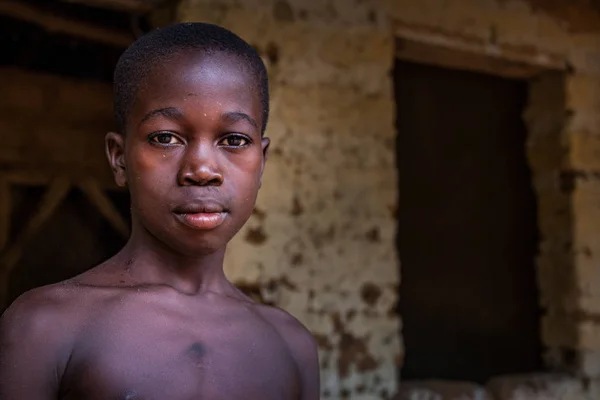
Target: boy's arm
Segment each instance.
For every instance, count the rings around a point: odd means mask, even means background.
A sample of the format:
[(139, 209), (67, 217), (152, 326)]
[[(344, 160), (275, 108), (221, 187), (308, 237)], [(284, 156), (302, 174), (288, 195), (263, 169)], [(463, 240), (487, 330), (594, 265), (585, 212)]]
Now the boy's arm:
[(0, 320), (0, 400), (37, 400), (56, 399), (58, 395), (59, 381), (59, 352), (63, 351), (64, 338), (60, 334), (66, 329), (58, 315), (55, 304), (50, 304), (35, 293), (27, 293), (20, 298), (5, 312)]
[(295, 359), (298, 365), (302, 382), (301, 400), (318, 400), (320, 397), (320, 377), (318, 353), (315, 338), (302, 326), (293, 337), (291, 345)]

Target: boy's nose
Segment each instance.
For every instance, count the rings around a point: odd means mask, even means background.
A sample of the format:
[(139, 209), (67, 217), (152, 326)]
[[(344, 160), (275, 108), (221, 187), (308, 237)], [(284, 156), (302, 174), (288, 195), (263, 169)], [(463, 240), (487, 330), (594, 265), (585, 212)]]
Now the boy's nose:
[(178, 181), (179, 185), (184, 186), (196, 185), (201, 186), (220, 186), (223, 182), (223, 176), (216, 159), (217, 155), (210, 145), (202, 145), (200, 146), (190, 147), (186, 152), (178, 176)]

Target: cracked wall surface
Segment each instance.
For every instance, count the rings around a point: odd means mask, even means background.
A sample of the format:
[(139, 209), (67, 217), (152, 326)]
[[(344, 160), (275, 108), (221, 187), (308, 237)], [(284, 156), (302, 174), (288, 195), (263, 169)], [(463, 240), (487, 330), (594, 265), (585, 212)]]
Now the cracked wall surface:
[[(257, 290), (263, 298), (292, 312), (314, 332), (320, 344), (324, 398), (378, 398), (395, 391), (395, 370), (404, 353), (398, 331), (400, 322), (394, 311), (399, 281), (398, 264), (393, 244), (397, 190), (394, 157), (394, 105), (389, 74), (394, 56), (394, 40), (399, 37), (509, 60), (565, 71), (547, 91), (564, 93), (564, 107), (553, 103), (554, 121), (544, 121), (530, 104), (528, 111), (538, 132), (530, 141), (529, 155), (540, 204), (539, 215), (542, 239), (538, 264), (542, 305), (546, 308), (543, 337), (549, 347), (579, 349), (581, 355), (600, 350), (600, 277), (595, 266), (600, 248), (600, 198), (600, 157), (600, 43), (598, 11), (583, 0), (562, 5), (555, 2), (491, 0), (367, 0), (287, 1), (183, 0), (179, 9), (179, 20), (216, 22), (233, 30), (254, 45), (266, 59), (271, 74), (273, 115), (268, 131), (274, 142), (255, 216), (230, 248), (227, 273), (233, 279)], [(550, 136), (551, 146), (542, 138)]]

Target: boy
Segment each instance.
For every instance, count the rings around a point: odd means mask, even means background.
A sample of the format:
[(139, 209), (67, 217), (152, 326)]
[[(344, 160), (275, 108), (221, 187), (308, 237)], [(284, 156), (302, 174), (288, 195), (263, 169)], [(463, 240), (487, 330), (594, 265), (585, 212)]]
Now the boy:
[(318, 359), (315, 343), (308, 331), (287, 313), (252, 302), (226, 280), (222, 269), (226, 245), (250, 216), (259, 190), (269, 142), (263, 135), (268, 117), (268, 86), (265, 68), (258, 55), (246, 42), (225, 29), (210, 24), (192, 23), (169, 26), (145, 35), (124, 52), (115, 70), (115, 111), (119, 132), (106, 135), (106, 153), (118, 185), (127, 187), (131, 194), (132, 232), (129, 241), (119, 253), (102, 264), (66, 282), (36, 289), (23, 295), (5, 312), (0, 325), (0, 400), (81, 399), (258, 399), (319, 399)]

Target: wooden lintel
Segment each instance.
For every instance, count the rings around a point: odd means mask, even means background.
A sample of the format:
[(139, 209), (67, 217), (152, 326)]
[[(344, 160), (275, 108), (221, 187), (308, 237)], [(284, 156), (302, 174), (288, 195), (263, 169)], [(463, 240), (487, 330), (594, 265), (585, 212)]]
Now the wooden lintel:
[(67, 34), (106, 44), (124, 48), (128, 47), (132, 43), (134, 39), (133, 35), (129, 35), (122, 32), (53, 14), (53, 13), (39, 9), (34, 6), (12, 0), (2, 0), (0, 3), (0, 15), (4, 15), (39, 25), (50, 32)]
[(527, 80), (545, 71), (565, 71), (567, 66), (566, 58), (562, 54), (545, 53), (535, 49), (514, 47), (481, 42), (477, 38), (453, 36), (450, 32), (445, 32), (431, 27), (417, 26), (396, 21), (394, 29), (397, 38), (396, 47), (396, 57), (403, 60), (446, 68), (473, 71), (514, 79), (520, 79)]

